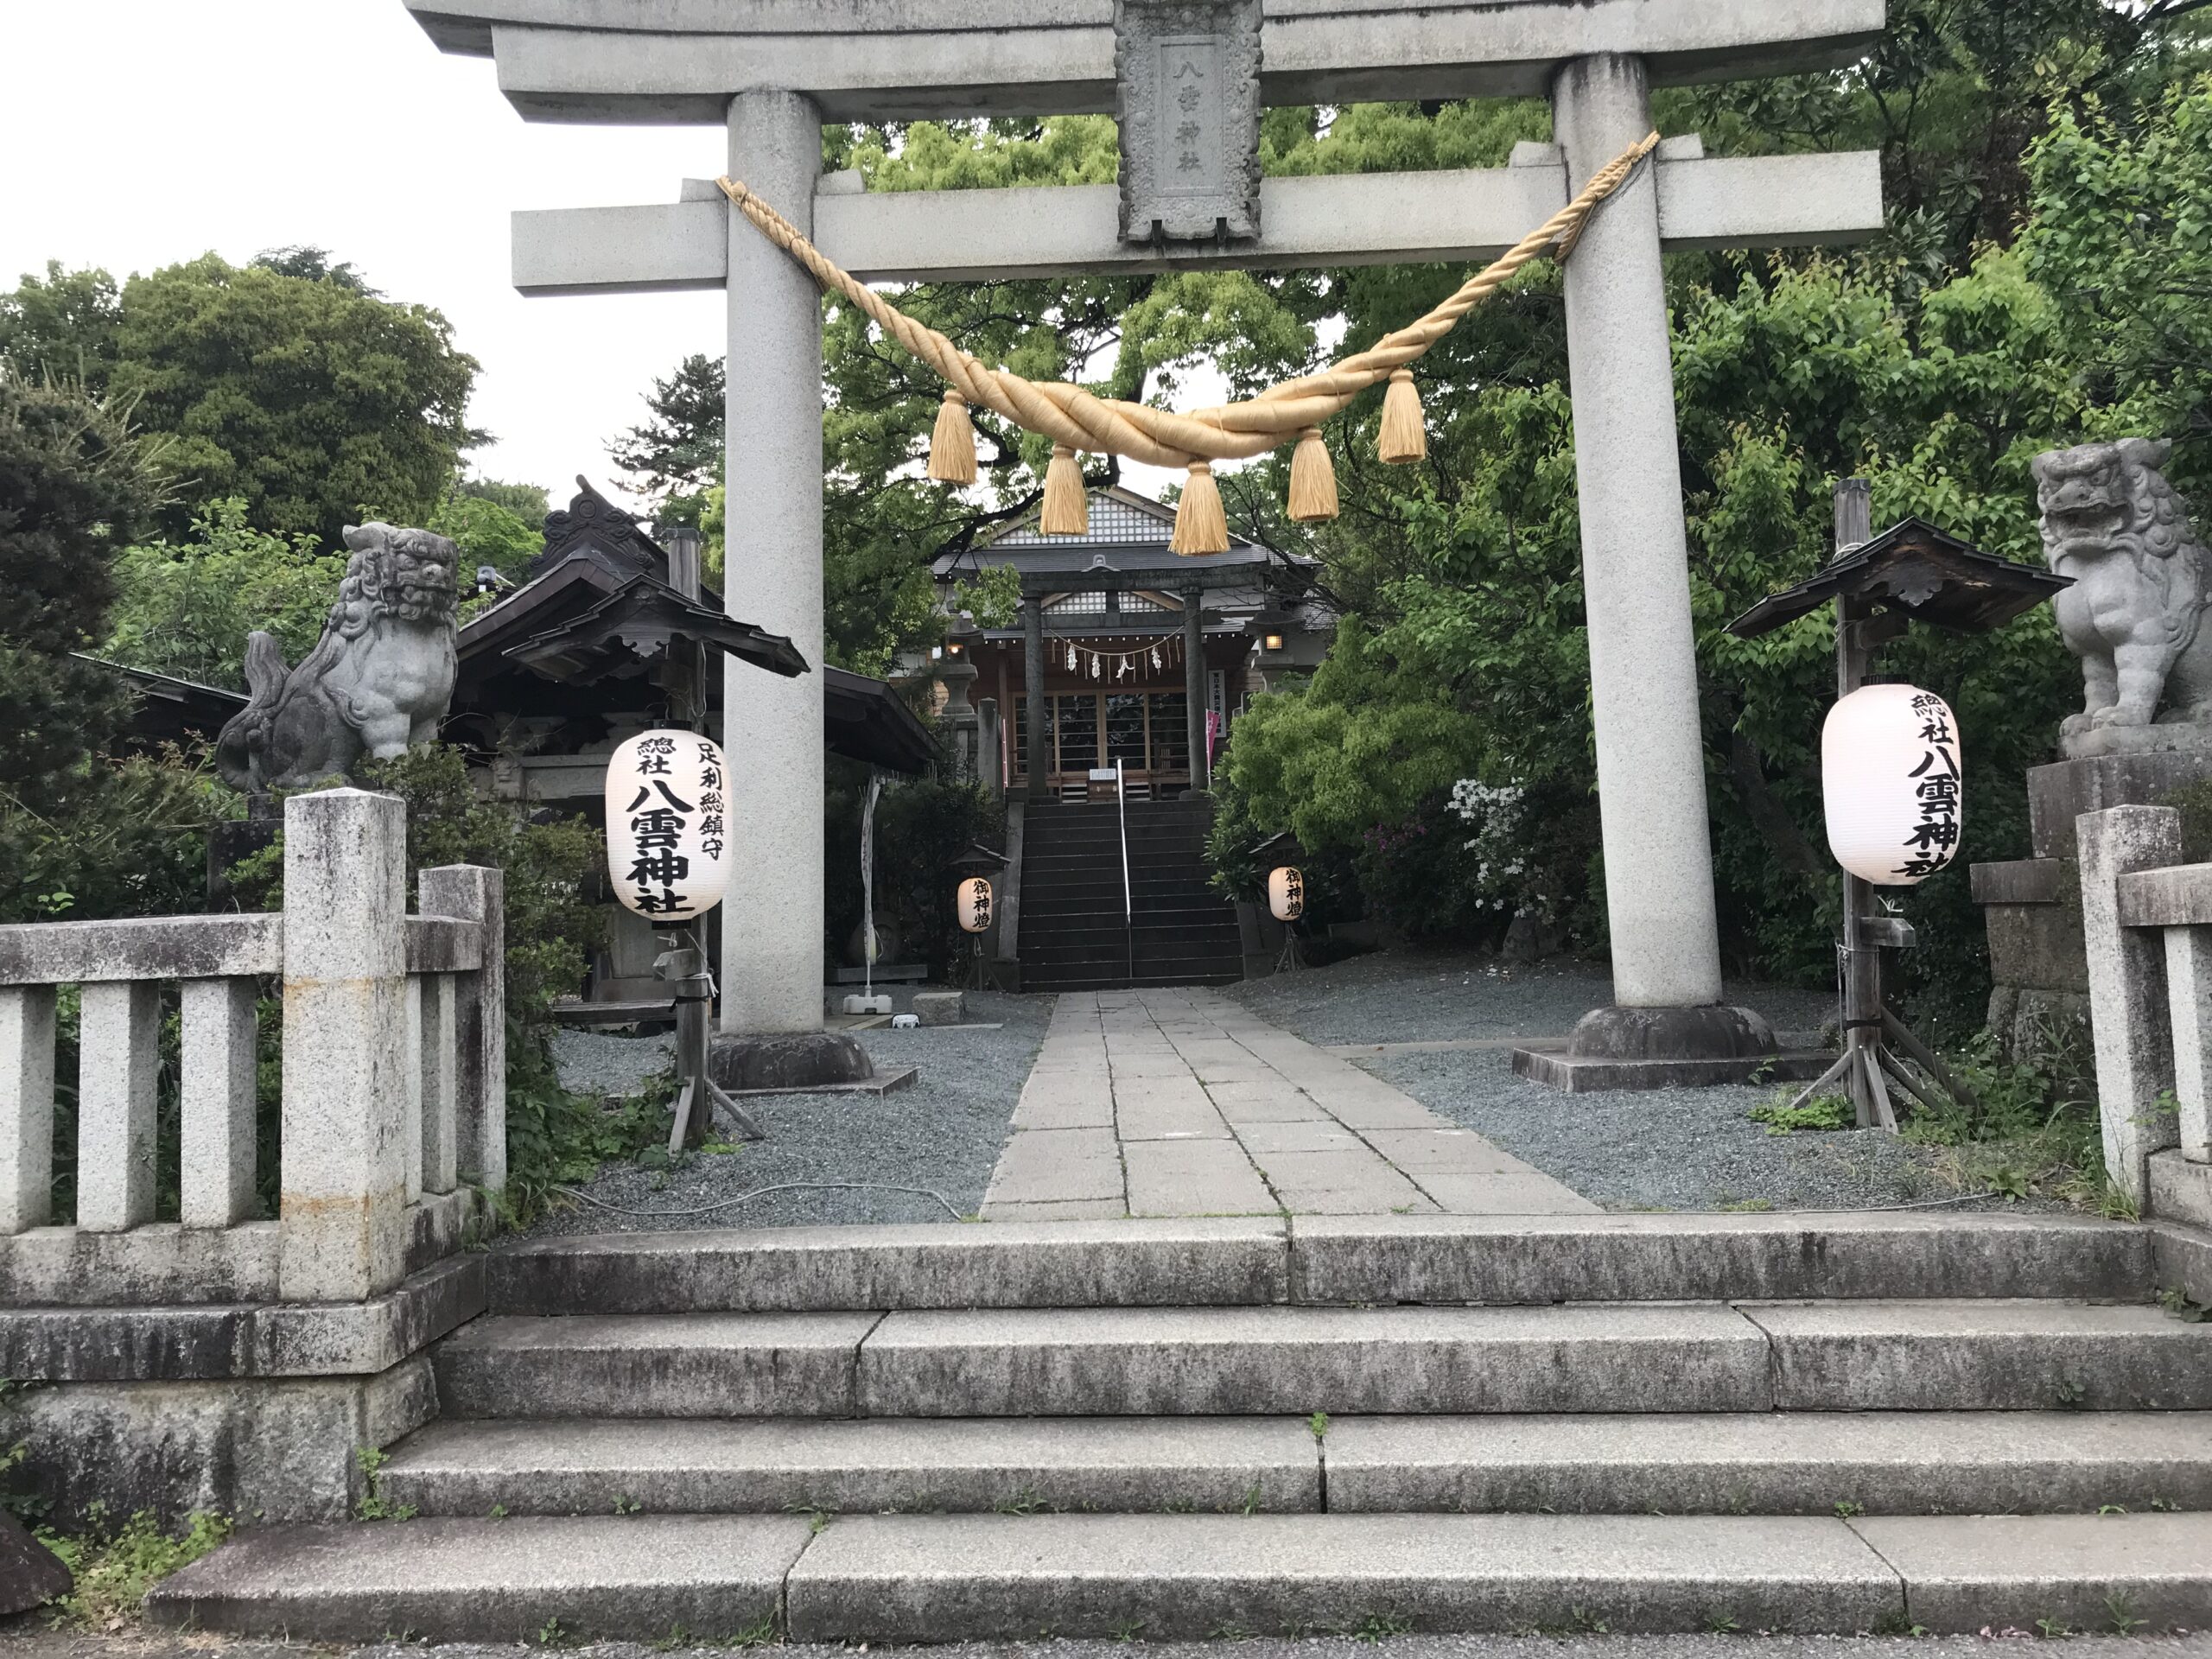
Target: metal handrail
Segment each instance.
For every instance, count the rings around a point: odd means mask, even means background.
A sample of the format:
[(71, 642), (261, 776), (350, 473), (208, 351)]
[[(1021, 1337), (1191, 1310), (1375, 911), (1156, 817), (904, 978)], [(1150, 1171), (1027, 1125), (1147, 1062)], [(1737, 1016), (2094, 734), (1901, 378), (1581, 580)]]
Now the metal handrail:
[(1116, 796), (1125, 893), (1125, 945), (1129, 976), (1134, 980), (1134, 912), (1126, 814), (1125, 762), (1118, 757), (1116, 761)]

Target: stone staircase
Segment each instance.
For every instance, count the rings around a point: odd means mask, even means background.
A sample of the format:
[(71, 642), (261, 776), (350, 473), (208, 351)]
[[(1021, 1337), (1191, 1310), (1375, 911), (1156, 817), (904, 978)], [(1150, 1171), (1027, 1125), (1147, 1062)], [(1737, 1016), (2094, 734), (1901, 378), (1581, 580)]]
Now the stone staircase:
[(492, 1256), (493, 1310), (436, 1351), (442, 1419), (394, 1448), (376, 1496), (416, 1519), (250, 1532), (156, 1592), (156, 1618), (206, 1630), (308, 1639), (762, 1637), (854, 1643), (1115, 1635), (1166, 1638), (1304, 1631), (2155, 1630), (2212, 1624), (2212, 1332), (2157, 1302), (2162, 1286), (2212, 1298), (2212, 1238), (2187, 1230), (2041, 1217), (1867, 1215), (1319, 1218), (1019, 1224), (557, 1238)]
[(1123, 885), (1121, 808), (1113, 804), (1033, 804), (1026, 816), (1019, 948), (1023, 989), (1058, 991), (1227, 983), (1243, 977), (1241, 939), (1233, 908), (1210, 887), (1204, 852), (1211, 810), (1205, 801), (1128, 801), (1128, 890)]

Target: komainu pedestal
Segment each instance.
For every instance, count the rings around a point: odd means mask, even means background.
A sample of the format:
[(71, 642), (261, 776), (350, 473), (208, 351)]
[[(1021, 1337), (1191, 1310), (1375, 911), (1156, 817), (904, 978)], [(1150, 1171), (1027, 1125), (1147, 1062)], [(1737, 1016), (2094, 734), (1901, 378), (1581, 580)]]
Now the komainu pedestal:
[(2108, 755), (2065, 760), (2028, 771), (2031, 855), (2030, 859), (1974, 865), (1971, 871), (1974, 896), (1985, 912), (1994, 983), (1987, 1020), (2008, 1055), (2023, 1059), (2041, 1052), (2088, 1020), (2088, 969), (2083, 940), (2075, 823), (2081, 814), (2122, 804), (2167, 804), (2178, 791), (2212, 777), (2212, 751), (2197, 749)]
[(2202, 624), (2212, 598), (2212, 561), (2191, 527), (2187, 504), (2160, 474), (2171, 444), (2132, 437), (2045, 453), (2034, 461), (2045, 555), (2054, 572), (2072, 581), (2052, 601), (2063, 641), (2082, 663), (2085, 707), (2060, 728), (2061, 762), (2028, 772), (2032, 858), (1972, 867), (1974, 897), (1985, 908), (1994, 984), (1988, 1020), (2009, 1056), (2030, 1058), (2090, 1018), (2075, 825), (2081, 814), (2114, 806), (2168, 804), (2177, 792), (2212, 775), (2212, 636)]

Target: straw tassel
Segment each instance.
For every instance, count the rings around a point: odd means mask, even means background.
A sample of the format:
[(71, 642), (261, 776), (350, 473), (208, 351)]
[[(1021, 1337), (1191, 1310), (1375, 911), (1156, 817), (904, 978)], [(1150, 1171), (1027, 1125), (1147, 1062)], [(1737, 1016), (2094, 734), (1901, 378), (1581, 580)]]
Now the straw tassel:
[(1338, 515), (1339, 505), (1332, 459), (1319, 428), (1309, 426), (1301, 432), (1292, 459), (1288, 493), (1288, 514), (1294, 522), (1307, 523), (1335, 519)]
[(975, 437), (967, 400), (958, 391), (949, 390), (944, 393), (934, 428), (927, 471), (930, 480), (960, 485), (973, 484), (978, 474)]
[(1071, 447), (1056, 443), (1046, 478), (1039, 529), (1044, 535), (1077, 536), (1088, 534), (1088, 502), (1082, 472)]
[(1386, 464), (1399, 465), (1420, 462), (1427, 458), (1427, 451), (1423, 416), (1419, 394), (1410, 371), (1402, 367), (1391, 374), (1383, 404), (1378, 447), (1379, 459)]
[(1230, 550), (1224, 507), (1210, 463), (1200, 460), (1190, 465), (1188, 480), (1179, 503), (1171, 544), (1172, 552), (1185, 556), (1222, 554)]

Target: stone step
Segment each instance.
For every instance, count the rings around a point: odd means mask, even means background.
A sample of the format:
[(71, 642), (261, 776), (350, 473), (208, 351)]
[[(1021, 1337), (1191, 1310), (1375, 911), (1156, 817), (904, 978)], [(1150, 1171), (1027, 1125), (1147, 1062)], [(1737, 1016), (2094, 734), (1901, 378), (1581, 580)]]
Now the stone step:
[(1873, 1515), (2095, 1512), (2107, 1506), (2212, 1510), (2212, 1414), (2057, 1411), (1585, 1414), (1333, 1418), (1325, 1428), (1326, 1505), (1332, 1513), (1413, 1511), (1808, 1515), (1859, 1512)]
[(2094, 1513), (2104, 1508), (2212, 1510), (2212, 1413), (1764, 1414), (1334, 1417), (1319, 1440), (1302, 1418), (1090, 1418), (434, 1422), (397, 1446), (381, 1476), (384, 1497), (429, 1515), (606, 1515), (630, 1504), (651, 1513), (1312, 1512), (1325, 1506), (1332, 1513), (1512, 1512), (1713, 1515)]
[(251, 1530), (156, 1587), (145, 1603), (149, 1619), (175, 1628), (334, 1643), (399, 1640), (553, 1644), (575, 1635), (663, 1639), (679, 1630), (702, 1644), (769, 1638), (780, 1625), (785, 1580), (810, 1538), (806, 1516), (639, 1516), (425, 1520), (331, 1527), (276, 1526)]
[[(1289, 1294), (1287, 1230), (1280, 1219), (1174, 1219), (619, 1233), (549, 1238), (492, 1252), (486, 1257), (487, 1300), (493, 1312), (530, 1313), (836, 1311), (986, 1306), (1210, 1306), (1285, 1302)], [(1029, 1087), (1046, 1089), (1052, 1080), (1039, 1075)]]
[(1626, 1304), (1471, 1308), (1127, 1307), (859, 1313), (705, 1313), (484, 1318), (440, 1345), (435, 1359), (444, 1409), (456, 1417), (917, 1417), (1688, 1411), (2196, 1410), (2212, 1408), (2212, 1325), (2185, 1324), (2153, 1307), (2031, 1300), (1726, 1306)]
[(496, 1503), (515, 1514), (609, 1515), (620, 1501), (654, 1513), (1104, 1511), (1306, 1512), (1320, 1509), (1320, 1446), (1303, 1418), (1065, 1419), (723, 1421), (454, 1421), (433, 1423), (396, 1447), (380, 1478), (384, 1497), (429, 1515), (486, 1516)]
[(434, 1360), (442, 1412), (455, 1417), (560, 1417), (841, 1416), (854, 1415), (856, 1349), (881, 1316), (862, 1313), (700, 1313), (643, 1316), (588, 1315), (554, 1319), (490, 1316), (478, 1319), (435, 1349)]
[[(2063, 1217), (1876, 1215), (1641, 1215), (1514, 1217), (1367, 1217), (1250, 1220), (1122, 1220), (608, 1234), (555, 1237), (497, 1249), (484, 1259), (493, 1312), (551, 1313), (1149, 1306), (1544, 1304), (1573, 1301), (1996, 1297), (2142, 1298), (2156, 1283), (2147, 1229)], [(1365, 1087), (1395, 1099), (1380, 1083), (1330, 1057), (1313, 1056), (1314, 1075), (1289, 1077), (1349, 1109), (1347, 1090)], [(1028, 1091), (1106, 1090), (1106, 1078), (1039, 1071)]]
[(160, 1585), (147, 1601), (150, 1618), (172, 1628), (320, 1641), (721, 1640), (766, 1635), (777, 1619), (794, 1641), (892, 1643), (1068, 1637), (1199, 1638), (1252, 1633), (1768, 1630), (1822, 1633), (2053, 1627), (2109, 1630), (2120, 1620), (2153, 1632), (2212, 1623), (2212, 1517), (2198, 1513), (2095, 1516), (1825, 1518), (1530, 1516), (874, 1516), (835, 1520), (817, 1534), (804, 1516), (656, 1516), (423, 1520), (344, 1528), (270, 1528), (248, 1534)]
[(862, 1410), (874, 1415), (1268, 1413), (1280, 1411), (1452, 1413), (1789, 1410), (2196, 1409), (2212, 1408), (2212, 1325), (2183, 1324), (2154, 1307), (2034, 1301), (1777, 1305), (1574, 1304), (1547, 1308), (1251, 1308), (892, 1313), (869, 1336), (860, 1354), (855, 1392)]

